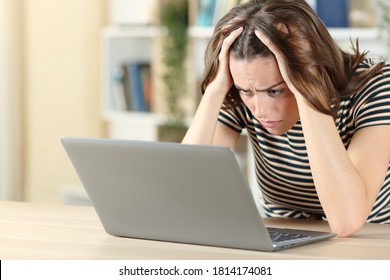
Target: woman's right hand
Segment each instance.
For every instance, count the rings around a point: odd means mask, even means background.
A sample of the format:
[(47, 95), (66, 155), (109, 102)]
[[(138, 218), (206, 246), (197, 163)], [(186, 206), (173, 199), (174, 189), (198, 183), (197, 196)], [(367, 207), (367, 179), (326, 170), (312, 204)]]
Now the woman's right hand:
[(218, 68), (216, 76), (207, 87), (191, 124), (182, 142), (186, 144), (220, 145), (224, 145), (233, 147), (237, 140), (239, 135), (235, 132), (234, 136), (231, 129), (231, 135), (225, 132), (222, 137), (220, 130), (216, 132), (218, 115), (227, 93), (233, 84), (233, 80), (231, 76), (229, 65), (230, 48), (236, 38), (242, 33), (243, 29), (242, 27), (233, 31), (224, 39), (218, 59)]
[(218, 59), (219, 61), (217, 74), (214, 80), (208, 85), (207, 89), (213, 89), (212, 92), (217, 92), (221, 94), (225, 97), (227, 93), (233, 84), (233, 80), (231, 76), (229, 65), (229, 61), (230, 53), (229, 51), (231, 46), (234, 42), (240, 35), (244, 29), (243, 27), (239, 27), (233, 31), (224, 39)]

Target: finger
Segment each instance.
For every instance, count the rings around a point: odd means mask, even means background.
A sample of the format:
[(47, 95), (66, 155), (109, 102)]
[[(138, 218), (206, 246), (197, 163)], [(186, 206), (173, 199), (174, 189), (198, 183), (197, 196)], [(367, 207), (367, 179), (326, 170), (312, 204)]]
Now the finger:
[(297, 92), (297, 91), (291, 82), (291, 81), (287, 73), (285, 57), (284, 56), (270, 39), (262, 32), (256, 29), (255, 33), (258, 38), (263, 42), (265, 46), (269, 48), (269, 49), (274, 55), (278, 64), (280, 72), (284, 80), (288, 86), (293, 92)]
[(221, 50), (221, 54), (224, 56), (226, 56), (227, 55), (230, 48), (230, 47), (243, 31), (244, 29), (243, 27), (239, 27), (233, 31), (224, 39)]
[(257, 30), (255, 30), (255, 33), (259, 40), (261, 40), (265, 46), (269, 48), (269, 50), (274, 54), (279, 64), (282, 60), (283, 62), (283, 56), (279, 50), (275, 45), (269, 38), (268, 36), (261, 31)]
[(269, 38), (261, 31), (257, 30), (255, 30), (255, 34), (261, 42), (265, 45), (275, 54), (276, 49), (275, 49), (273, 44)]

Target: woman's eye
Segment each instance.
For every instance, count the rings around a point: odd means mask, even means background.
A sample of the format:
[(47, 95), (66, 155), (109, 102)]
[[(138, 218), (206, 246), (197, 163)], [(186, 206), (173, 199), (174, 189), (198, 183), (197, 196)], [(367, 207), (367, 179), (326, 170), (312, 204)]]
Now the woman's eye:
[(269, 89), (268, 94), (273, 95), (279, 95), (283, 93), (283, 90), (281, 89), (279, 90), (270, 90)]
[(239, 90), (239, 93), (246, 96), (252, 96), (253, 95), (252, 91), (248, 90)]

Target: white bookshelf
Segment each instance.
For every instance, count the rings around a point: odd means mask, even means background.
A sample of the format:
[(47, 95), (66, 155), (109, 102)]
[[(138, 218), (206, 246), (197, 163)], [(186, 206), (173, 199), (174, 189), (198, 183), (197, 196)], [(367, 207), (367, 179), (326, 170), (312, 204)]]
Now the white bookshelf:
[[(108, 137), (138, 140), (156, 140), (156, 125), (161, 122), (162, 117), (152, 112), (141, 112), (120, 110), (115, 107), (114, 95), (113, 90), (114, 86), (113, 77), (115, 71), (121, 64), (134, 61), (139, 62), (147, 62), (151, 64), (152, 76), (155, 71), (153, 62), (155, 59), (155, 40), (160, 32), (158, 28), (153, 26), (111, 26), (103, 29), (101, 34), (102, 46), (102, 104), (101, 109), (103, 118), (107, 123)], [(153, 89), (155, 83), (153, 79)]]
[(154, 39), (158, 32), (156, 28), (152, 27), (126, 27), (117, 26), (113, 27), (107, 27), (102, 30), (102, 83), (103, 94), (102, 99), (102, 111), (105, 118), (107, 113), (115, 110), (115, 109), (112, 91), (113, 87), (113, 81), (112, 77), (117, 67), (124, 63), (134, 61), (139, 61), (152, 62), (154, 50), (153, 45)]

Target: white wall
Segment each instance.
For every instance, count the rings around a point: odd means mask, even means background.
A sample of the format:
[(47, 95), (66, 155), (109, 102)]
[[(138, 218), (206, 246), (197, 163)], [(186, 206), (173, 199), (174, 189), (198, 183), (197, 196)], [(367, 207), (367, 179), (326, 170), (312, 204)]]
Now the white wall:
[(0, 200), (17, 200), (21, 198), (22, 180), (22, 169), (21, 152), (22, 148), (21, 113), (21, 101), (22, 85), (21, 80), (22, 76), (21, 61), (22, 30), (21, 13), (21, 0), (0, 0)]
[(100, 30), (106, 24), (107, 4), (105, 0), (0, 0), (0, 200), (20, 200), (55, 203), (60, 202), (64, 185), (81, 187), (79, 180), (60, 143), (60, 138), (65, 135), (95, 137), (101, 137), (105, 134), (100, 114)]
[(60, 142), (62, 136), (102, 137), (103, 129), (100, 114), (100, 31), (106, 22), (106, 0), (24, 0), (24, 68), (25, 72), (24, 89), (24, 124), (25, 128), (24, 147), (24, 192), (25, 200), (37, 202), (61, 202), (62, 187), (69, 185), (82, 186)]

